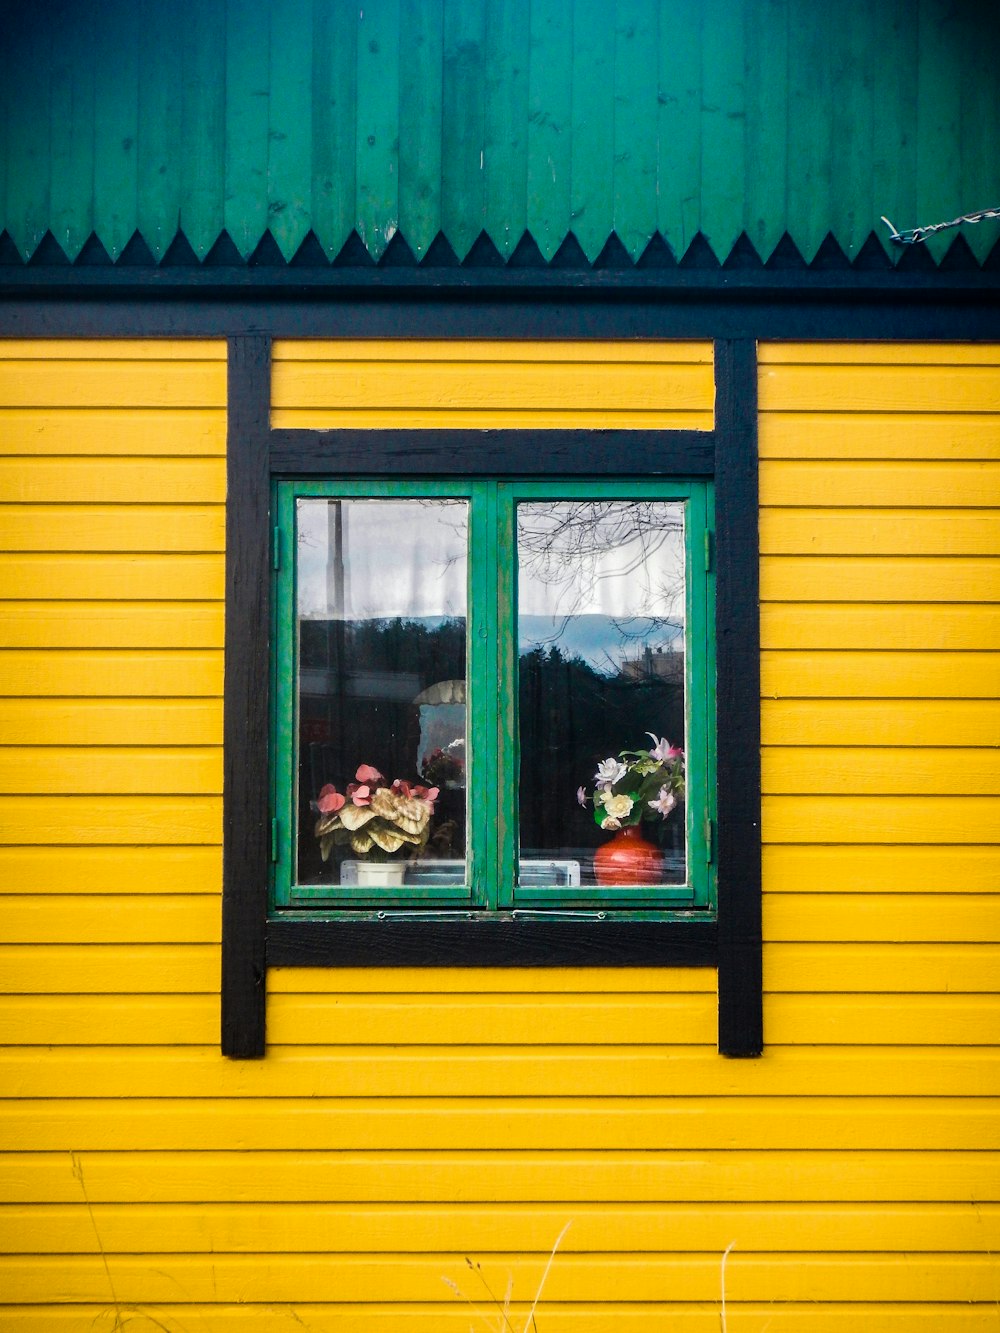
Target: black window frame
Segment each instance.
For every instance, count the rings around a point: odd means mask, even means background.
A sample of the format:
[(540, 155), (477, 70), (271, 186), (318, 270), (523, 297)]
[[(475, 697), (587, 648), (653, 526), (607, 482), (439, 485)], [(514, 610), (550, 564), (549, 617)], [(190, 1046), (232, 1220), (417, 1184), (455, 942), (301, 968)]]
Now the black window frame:
[[(720, 1053), (752, 1057), (762, 1050), (760, 807), (760, 707), (756, 343), (745, 337), (714, 340), (715, 419), (712, 431), (466, 430), (371, 431), (270, 429), (270, 336), (254, 334), (230, 337), (228, 375), (223, 865), (222, 1051), (231, 1057), (256, 1058), (265, 1052), (266, 970), (278, 966), (704, 966), (718, 968)], [(271, 579), (271, 483), (293, 477), (396, 475), (412, 469), (417, 445), (422, 476), (455, 475), (458, 459), (469, 476), (550, 476), (614, 475), (713, 478), (715, 490), (717, 829), (716, 835), (717, 917), (715, 921), (597, 921), (499, 913), (452, 920), (403, 919), (368, 920), (268, 918), (271, 841), (269, 790)]]

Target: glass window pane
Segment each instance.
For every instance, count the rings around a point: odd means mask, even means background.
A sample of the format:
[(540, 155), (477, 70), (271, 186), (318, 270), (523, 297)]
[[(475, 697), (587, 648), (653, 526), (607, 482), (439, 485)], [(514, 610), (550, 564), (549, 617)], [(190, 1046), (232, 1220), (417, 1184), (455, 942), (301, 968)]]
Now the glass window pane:
[(296, 879), (301, 885), (390, 886), (438, 879), (465, 881), (466, 637), (468, 503), (460, 499), (299, 499), (296, 503), (298, 810)]
[(682, 760), (685, 737), (685, 554), (683, 502), (637, 500), (520, 502), (517, 513), (521, 886), (674, 885), (687, 882)]

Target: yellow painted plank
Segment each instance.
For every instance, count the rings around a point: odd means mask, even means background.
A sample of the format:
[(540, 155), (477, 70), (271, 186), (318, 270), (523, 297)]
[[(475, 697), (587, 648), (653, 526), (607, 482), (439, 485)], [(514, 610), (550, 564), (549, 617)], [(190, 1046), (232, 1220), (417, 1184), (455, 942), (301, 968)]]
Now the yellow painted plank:
[(896, 894), (888, 905), (878, 897), (830, 892), (773, 895), (766, 898), (764, 908), (764, 936), (770, 941), (836, 941), (958, 942), (985, 943), (1000, 941), (1000, 894), (949, 894), (945, 899), (933, 891), (933, 885), (925, 884), (926, 893)]
[[(441, 1302), (443, 1274), (459, 1284), (466, 1297), (472, 1288), (463, 1250), (451, 1254), (340, 1256), (325, 1264), (308, 1255), (283, 1254), (260, 1258), (248, 1255), (182, 1256), (115, 1256), (108, 1260), (118, 1300), (132, 1305), (176, 1300), (179, 1289), (189, 1302), (295, 1302), (309, 1301), (362, 1302)], [(780, 1257), (734, 1249), (726, 1268), (726, 1301), (809, 1302), (848, 1300), (856, 1306), (861, 1301), (991, 1301), (997, 1275), (992, 1255), (827, 1255), (804, 1252)], [(547, 1327), (547, 1314), (563, 1302), (633, 1302), (719, 1301), (720, 1255), (716, 1253), (667, 1256), (561, 1254), (548, 1272), (538, 1326)], [(66, 1302), (107, 1301), (108, 1274), (101, 1257), (95, 1256), (0, 1260), (0, 1278), (9, 1301), (46, 1301), (56, 1289)], [(477, 1258), (490, 1289), (503, 1293), (509, 1279), (522, 1303), (515, 1317), (519, 1328), (546, 1269), (548, 1256), (545, 1249), (535, 1255), (497, 1254)], [(463, 1298), (454, 1297), (468, 1328), (471, 1316)], [(661, 1321), (670, 1317), (670, 1306), (660, 1308)]]
[(1000, 414), (916, 412), (871, 413), (853, 412), (847, 417), (841, 412), (765, 412), (760, 418), (759, 451), (760, 458), (836, 459), (845, 458), (870, 459), (886, 458), (939, 460), (996, 459), (1000, 454)]
[(129, 504), (142, 503), (154, 497), (159, 504), (200, 504), (223, 503), (225, 499), (225, 465), (222, 459), (189, 458), (47, 457), (28, 460), (8, 457), (0, 459), (0, 502), (39, 504), (64, 503)]
[[(133, 748), (75, 747), (0, 747), (0, 793), (52, 796), (53, 792), (82, 794), (219, 795), (222, 790), (222, 748), (170, 747), (146, 750)], [(0, 859), (0, 884), (3, 872)]]
[(836, 749), (829, 747), (768, 746), (762, 752), (762, 786), (765, 794), (811, 794), (920, 795), (926, 798), (928, 792), (939, 790), (952, 796), (1000, 794), (1000, 750), (993, 748)]
[(219, 950), (216, 944), (131, 945), (0, 945), (0, 994), (57, 995), (114, 994), (118, 995), (167, 994), (207, 994), (219, 998)]
[(7, 550), (91, 551), (223, 551), (225, 543), (225, 511), (223, 503), (178, 505), (136, 503), (125, 505), (86, 505), (71, 501), (63, 504), (0, 505), (0, 538)]
[(992, 1098), (756, 1097), (709, 1099), (671, 1096), (654, 1098), (499, 1098), (481, 1104), (465, 1098), (365, 1099), (144, 1099), (79, 1099), (70, 1104), (44, 1099), (23, 1099), (0, 1106), (0, 1136), (15, 1151), (91, 1150), (222, 1149), (237, 1141), (250, 1150), (282, 1148), (310, 1150), (437, 1149), (519, 1150), (624, 1149), (862, 1149), (997, 1150), (1000, 1146), (1000, 1109)]
[(222, 744), (222, 706), (219, 700), (160, 699), (153, 707), (146, 700), (0, 699), (0, 732), (12, 745), (65, 746), (71, 742), (79, 745), (142, 746), (170, 745), (195, 746)]
[(912, 366), (935, 365), (977, 365), (1000, 366), (1000, 343), (883, 342), (828, 342), (762, 341), (758, 346), (758, 363), (769, 366), (794, 364), (807, 365), (875, 365)]
[[(524, 1202), (588, 1205), (629, 1200), (671, 1206), (685, 1202), (744, 1204), (748, 1201), (831, 1202), (994, 1202), (998, 1154), (985, 1152), (773, 1150), (765, 1154), (737, 1149), (682, 1154), (656, 1150), (644, 1153), (555, 1151), (542, 1153), (462, 1151), (408, 1154), (383, 1148), (369, 1153), (292, 1151), (282, 1148), (251, 1156), (240, 1148), (215, 1151), (152, 1151), (140, 1157), (124, 1151), (80, 1152), (77, 1156), (92, 1203), (286, 1202), (415, 1204), (444, 1202), (449, 1205)], [(9, 1202), (81, 1203), (81, 1193), (72, 1158), (65, 1152), (24, 1153), (0, 1152), (0, 1195)]]
[(49, 649), (0, 652), (0, 694), (20, 696), (131, 697), (221, 696), (223, 687), (223, 654), (220, 650), (206, 651), (177, 650), (171, 651), (82, 651)]
[(763, 842), (834, 843), (842, 839), (852, 843), (928, 843), (932, 844), (1000, 842), (1000, 802), (989, 796), (947, 796), (937, 791), (920, 796), (782, 795), (765, 797), (762, 803), (762, 838)]
[[(526, 1204), (421, 1205), (373, 1206), (286, 1203), (237, 1205), (209, 1203), (196, 1210), (175, 1204), (95, 1205), (94, 1221), (108, 1253), (409, 1253), (430, 1251), (544, 1253), (567, 1222), (567, 1207)], [(639, 1253), (723, 1251), (736, 1234), (752, 1237), (754, 1253), (782, 1252), (794, 1236), (796, 1249), (830, 1252), (915, 1252), (982, 1251), (1000, 1246), (1000, 1219), (996, 1205), (816, 1206), (787, 1204), (615, 1206), (574, 1203), (571, 1224), (558, 1253), (606, 1253), (610, 1236), (619, 1251)], [(93, 1253), (96, 1247), (94, 1228), (84, 1204), (0, 1207), (0, 1245), (7, 1254)]]
[[(1000, 702), (993, 700), (809, 700), (762, 700), (761, 713), (763, 745), (930, 746), (975, 746), (1000, 735)], [(983, 841), (974, 837), (967, 841)]]
[(0, 796), (0, 839), (7, 844), (50, 844), (68, 848), (77, 843), (170, 844), (214, 844), (221, 841), (222, 819), (221, 798), (216, 796), (164, 796), (153, 799), (143, 796), (81, 796), (60, 794), (58, 800), (42, 796)]
[(340, 409), (435, 409), (446, 414), (456, 409), (491, 414), (512, 410), (524, 413), (537, 410), (612, 416), (617, 412), (710, 411), (715, 394), (712, 367), (699, 363), (584, 362), (556, 362), (524, 358), (514, 363), (474, 362), (457, 358), (443, 363), (417, 360), (386, 362), (372, 358), (347, 362), (274, 362), (272, 377), (272, 409), (322, 409), (334, 418)]
[(187, 1098), (350, 1097), (600, 1097), (613, 1087), (616, 1097), (727, 1096), (812, 1096), (817, 1095), (990, 1097), (1000, 1092), (1000, 1052), (942, 1047), (899, 1049), (893, 1046), (847, 1051), (837, 1048), (780, 1048), (761, 1060), (733, 1062), (720, 1059), (716, 1049), (675, 1045), (651, 1047), (619, 1046), (596, 1051), (586, 1046), (547, 1046), (515, 1051), (509, 1048), (412, 1046), (403, 1049), (269, 1046), (266, 1061), (224, 1061), (215, 1047), (133, 1048), (121, 1045), (50, 1050), (0, 1048), (0, 1086), (7, 1097), (75, 1099), (101, 1097)]
[(856, 603), (844, 606), (815, 604), (800, 605), (781, 603), (761, 606), (761, 646), (766, 649), (824, 648), (838, 650), (937, 651), (995, 651), (1000, 643), (1000, 614), (995, 606), (958, 606), (951, 604), (920, 604), (884, 605)]
[(170, 409), (57, 407), (53, 408), (0, 408), (0, 453), (11, 455), (224, 455), (226, 443), (226, 412), (220, 408), (192, 408)]
[(708, 1045), (717, 1042), (718, 1005), (715, 994), (665, 995), (592, 994), (588, 995), (502, 995), (382, 996), (290, 995), (271, 992), (268, 998), (268, 1038), (276, 1044), (306, 1045), (351, 1043), (390, 1046), (406, 1042), (437, 1043), (447, 1046), (471, 1044), (529, 1045), (578, 1042), (582, 1033), (590, 1044), (614, 1046), (622, 1042), (662, 1043), (665, 1035), (678, 1044)]
[(849, 366), (788, 364), (780, 366), (763, 365), (757, 378), (760, 412), (800, 411), (852, 413), (857, 412), (922, 412), (951, 413), (1000, 411), (1000, 368), (996, 365), (853, 365)]
[[(712, 431), (713, 418), (710, 410), (694, 410), (671, 406), (644, 408), (633, 405), (604, 408), (575, 406), (572, 402), (564, 406), (527, 408), (498, 406), (416, 407), (409, 406), (360, 408), (349, 406), (334, 408), (320, 404), (303, 408), (291, 407), (275, 408), (271, 414), (271, 426), (284, 429), (351, 429), (374, 430), (407, 429), (479, 429), (496, 428), (532, 430), (574, 429), (669, 430)], [(316, 395), (323, 399), (325, 391), (318, 389)]]
[[(55, 944), (110, 943), (114, 944), (189, 943), (218, 942), (221, 937), (221, 917), (219, 893), (193, 894), (151, 894), (141, 891), (145, 886), (140, 878), (132, 895), (87, 896), (61, 895), (57, 907), (45, 895), (0, 897), (0, 941), (6, 944)], [(167, 805), (177, 798), (164, 798)]]
[[(62, 603), (0, 602), (0, 646), (18, 648), (222, 648), (224, 611), (222, 605), (201, 602), (116, 604), (108, 602), (79, 601)], [(142, 708), (149, 712), (149, 704), (143, 703)], [(16, 740), (8, 732), (5, 739)]]
[(793, 556), (785, 555), (777, 557), (763, 556), (760, 565), (760, 596), (764, 602), (962, 602), (979, 603), (1000, 601), (1000, 558), (920, 557)]
[[(713, 969), (623, 969), (619, 972), (603, 969), (457, 969), (357, 968), (351, 969), (279, 968), (269, 971), (268, 996), (409, 996), (424, 994), (460, 996), (471, 1006), (476, 996), (516, 992), (534, 996), (599, 995), (630, 995), (633, 1008), (643, 1005), (651, 994), (715, 995), (718, 980)], [(885, 992), (997, 992), (1000, 973), (1000, 949), (993, 945), (965, 944), (789, 944), (765, 942), (765, 985), (768, 991), (870, 992), (874, 975)], [(848, 847), (842, 849), (847, 856), (859, 849)]]
[(574, 363), (698, 364), (712, 366), (713, 346), (709, 340), (622, 340), (612, 341), (600, 340), (382, 339), (275, 339), (272, 345), (272, 363), (277, 364), (288, 362), (314, 363), (365, 362), (388, 363), (418, 361), (450, 363), (495, 362), (501, 364)]
[[(451, 1305), (398, 1303), (370, 1305), (302, 1302), (283, 1304), (155, 1304), (156, 1324), (170, 1333), (182, 1333), (191, 1326), (211, 1328), (213, 1333), (300, 1333), (304, 1324), (313, 1333), (398, 1333), (402, 1327), (409, 1333), (469, 1333), (469, 1308), (455, 1298)], [(856, 1333), (861, 1320), (866, 1333), (995, 1333), (995, 1307), (990, 1304), (915, 1304), (854, 1302), (838, 1305), (815, 1302), (739, 1302), (727, 1300), (727, 1328), (733, 1333), (759, 1333), (767, 1328), (777, 1333)], [(718, 1333), (720, 1316), (718, 1296), (696, 1304), (679, 1302), (618, 1304), (542, 1303), (538, 1326), (566, 1333), (661, 1333), (667, 1321), (672, 1333)], [(10, 1329), (22, 1333), (76, 1333), (84, 1327), (96, 1333), (112, 1333), (114, 1314), (103, 1301), (89, 1305), (41, 1306), (10, 1305), (4, 1308)], [(511, 1304), (515, 1328), (527, 1321), (530, 1309), (522, 1303)]]
[(948, 508), (763, 508), (759, 518), (760, 548), (767, 554), (796, 553), (822, 555), (995, 555), (1000, 548), (1000, 513), (988, 510)]
[(0, 407), (33, 408), (57, 408), (69, 405), (93, 408), (142, 407), (149, 408), (224, 407), (226, 402), (226, 365), (221, 362), (195, 359), (169, 362), (151, 361), (139, 362), (125, 358), (113, 361), (61, 360), (55, 366), (38, 359), (0, 359)]
[(717, 993), (716, 975), (712, 969), (697, 967), (634, 968), (566, 967), (428, 969), (417, 967), (393, 966), (384, 968), (348, 967), (329, 969), (281, 967), (269, 972), (269, 993), (299, 994), (378, 995), (460, 994), (466, 997), (498, 994), (565, 995), (629, 994), (635, 1004), (640, 996), (655, 994), (680, 994)]
[(858, 986), (859, 994), (844, 996), (819, 993), (769, 994), (765, 1006), (765, 1029), (768, 1046), (811, 1048), (824, 1043), (859, 1049), (874, 1047), (884, 1052), (882, 1058), (890, 1070), (909, 1053), (946, 1045), (955, 1050), (995, 1045), (996, 1024), (1000, 1019), (1000, 1000), (993, 996), (907, 994), (903, 996), (871, 993), (871, 979), (867, 989)]
[[(19, 339), (0, 339), (0, 361), (21, 360), (48, 360), (113, 361), (183, 361), (202, 360), (226, 363), (227, 345), (225, 339), (169, 339), (144, 337), (132, 339), (92, 338), (77, 339), (59, 338)], [(58, 377), (60, 371), (57, 366), (52, 373)]]
[(993, 698), (1000, 690), (1000, 652), (958, 652), (798, 651), (764, 651), (761, 656), (761, 690), (763, 697), (924, 698)]
[(762, 855), (764, 886), (767, 893), (799, 892), (816, 893), (827, 891), (863, 894), (906, 893), (916, 891), (932, 891), (936, 893), (993, 893), (1000, 882), (1000, 846), (854, 846), (814, 847), (784, 844), (765, 847)]
[(805, 506), (814, 508), (875, 507), (995, 507), (1000, 501), (1000, 463), (992, 461), (940, 462), (891, 462), (851, 460), (764, 460), (760, 470), (760, 503), (764, 506)]
[(10, 598), (28, 600), (66, 600), (83, 597), (91, 601), (108, 600), (172, 601), (221, 600), (225, 594), (224, 557), (220, 554), (123, 554), (26, 553), (0, 557), (0, 586)]
[(51, 1045), (140, 1045), (164, 1049), (217, 1044), (219, 1033), (219, 1003), (217, 995), (97, 995), (69, 994), (65, 995), (21, 995), (0, 997), (0, 1041), (28, 1048)]
[(870, 995), (874, 984), (883, 993), (996, 993), (1000, 974), (1000, 948), (991, 944), (774, 943), (764, 941), (764, 982), (767, 992), (826, 992)]
[(218, 847), (177, 847), (165, 846), (133, 848), (112, 846), (77, 848), (72, 852), (72, 875), (66, 875), (62, 857), (45, 846), (0, 847), (0, 884), (4, 893), (49, 894), (57, 893), (102, 894), (132, 894), (139, 888), (150, 894), (201, 894), (221, 891), (222, 853)]

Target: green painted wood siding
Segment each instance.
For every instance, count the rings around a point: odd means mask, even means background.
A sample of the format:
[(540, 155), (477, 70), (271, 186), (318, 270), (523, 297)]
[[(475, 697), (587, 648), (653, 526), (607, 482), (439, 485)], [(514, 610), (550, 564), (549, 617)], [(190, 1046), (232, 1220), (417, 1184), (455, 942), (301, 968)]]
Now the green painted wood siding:
[[(634, 260), (658, 231), (680, 258), (700, 231), (721, 262), (743, 232), (766, 260), (787, 231), (807, 262), (830, 233), (853, 259), (886, 213), (901, 230), (1000, 203), (1000, 7), (973, 0), (847, 0), (828, 6), (809, 0), (287, 0), (107, 0), (99, 7), (65, 1), (59, 5), (10, 7), (0, 54), (0, 220), (23, 260), (31, 257), (49, 229), (69, 258), (76, 258), (93, 232), (116, 261), (137, 230), (158, 261), (181, 231), (202, 260), (225, 231), (245, 259), (269, 232), (289, 260), (312, 232), (332, 259), (356, 231), (375, 260), (398, 231), (420, 259), (441, 232), (461, 259), (484, 232), (508, 260), (527, 230), (548, 261), (571, 233), (592, 262), (614, 232)], [(964, 232), (980, 261), (998, 240), (996, 222)], [(950, 232), (931, 247), (938, 259), (955, 235)]]

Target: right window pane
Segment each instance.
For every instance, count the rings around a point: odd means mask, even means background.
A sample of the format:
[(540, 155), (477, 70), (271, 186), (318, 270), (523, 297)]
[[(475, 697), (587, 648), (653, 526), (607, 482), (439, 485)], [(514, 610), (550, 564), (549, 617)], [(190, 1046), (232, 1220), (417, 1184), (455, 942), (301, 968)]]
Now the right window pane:
[(688, 583), (684, 501), (637, 498), (521, 501), (516, 510), (517, 573), (520, 890), (548, 896), (642, 900), (644, 890), (659, 897), (683, 899), (688, 882), (685, 805), (686, 688)]

